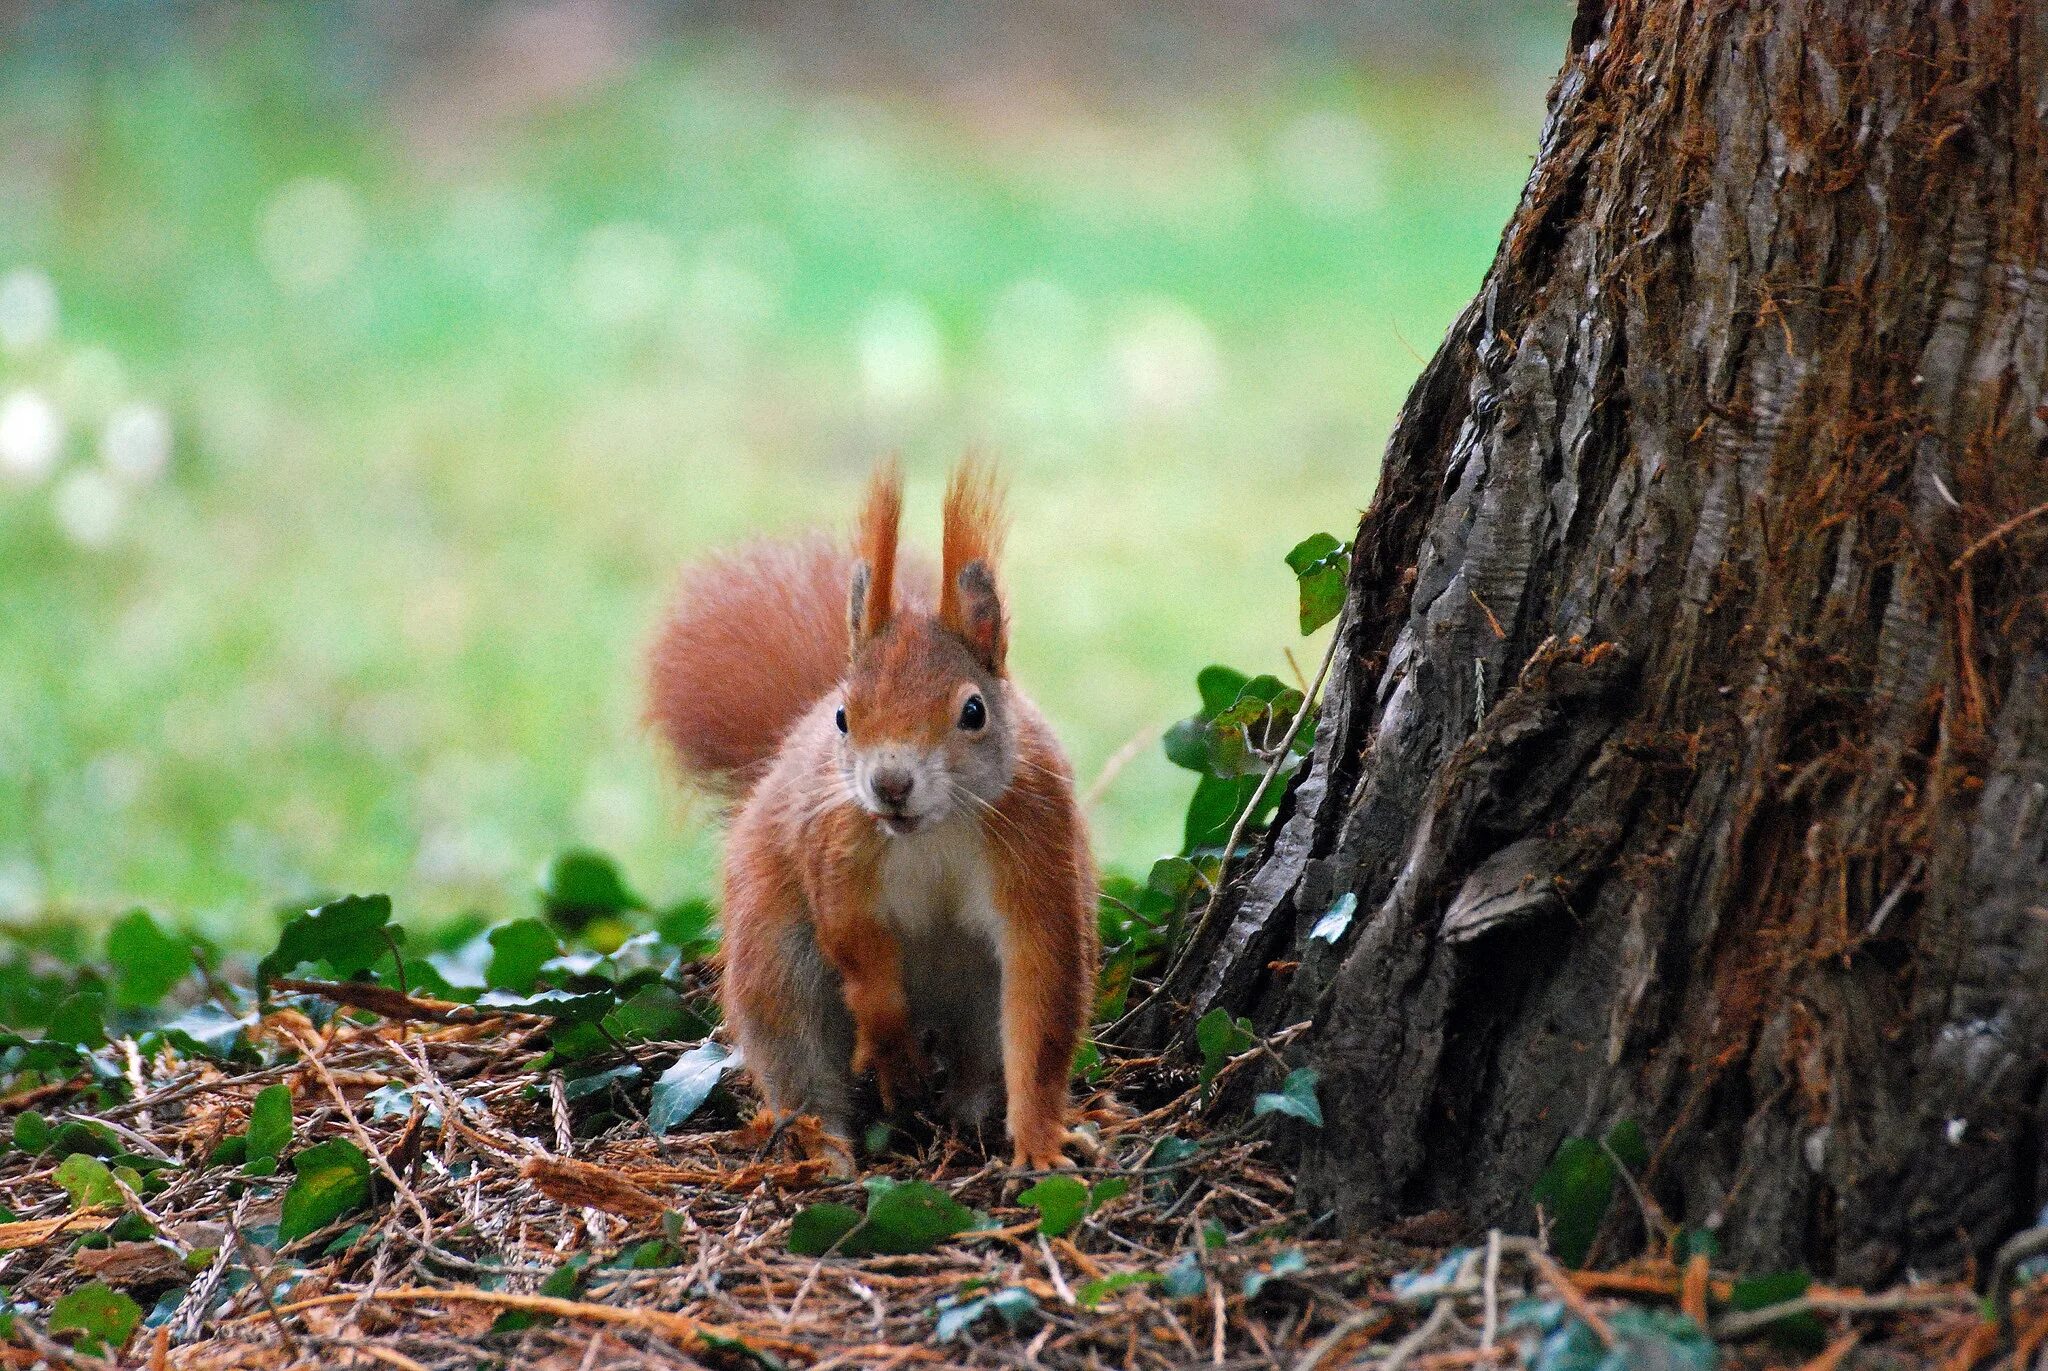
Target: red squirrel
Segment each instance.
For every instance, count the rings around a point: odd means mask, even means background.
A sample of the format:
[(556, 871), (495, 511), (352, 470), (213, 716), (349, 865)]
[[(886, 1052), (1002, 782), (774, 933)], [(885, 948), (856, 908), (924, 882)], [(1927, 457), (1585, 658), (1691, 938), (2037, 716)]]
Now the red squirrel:
[(692, 566), (649, 656), (649, 715), (687, 774), (738, 797), (724, 857), (722, 1006), (774, 1123), (809, 1113), (849, 1159), (854, 1082), (872, 1070), (886, 1109), (919, 1092), (935, 1065), (944, 1069), (943, 1118), (974, 1127), (1004, 1111), (1016, 1167), (1043, 1168), (1065, 1164), (1068, 1074), (1089, 1013), (1096, 958), (1096, 875), (1069, 765), (1047, 721), (1006, 672), (1007, 612), (994, 574), (1005, 522), (993, 474), (969, 460), (955, 469), (945, 491), (941, 565), (934, 604), (929, 568), (897, 557), (902, 484), (893, 462), (876, 469), (848, 551), (824, 538), (761, 542)]

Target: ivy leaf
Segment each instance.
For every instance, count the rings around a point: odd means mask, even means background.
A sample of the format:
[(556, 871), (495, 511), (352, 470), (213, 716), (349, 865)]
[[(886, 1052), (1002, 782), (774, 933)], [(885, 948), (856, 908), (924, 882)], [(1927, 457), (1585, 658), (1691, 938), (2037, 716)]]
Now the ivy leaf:
[(848, 1205), (828, 1202), (809, 1206), (797, 1214), (791, 1225), (788, 1242), (790, 1252), (800, 1256), (820, 1257), (831, 1251), (862, 1223), (862, 1215)]
[(12, 1136), (15, 1146), (26, 1153), (34, 1154), (40, 1153), (49, 1147), (52, 1139), (52, 1129), (40, 1113), (32, 1109), (24, 1111), (15, 1118), (12, 1129)]
[(1323, 1126), (1324, 1118), (1316, 1092), (1318, 1076), (1312, 1067), (1302, 1067), (1289, 1072), (1279, 1093), (1262, 1093), (1256, 1096), (1253, 1106), (1254, 1116), (1278, 1113), (1295, 1118), (1319, 1128)]
[(687, 899), (663, 912), (656, 920), (656, 930), (662, 941), (674, 949), (678, 957), (686, 962), (700, 960), (716, 950), (719, 944), (718, 932), (715, 925), (715, 908), (709, 901), (702, 899)]
[[(1183, 850), (1191, 853), (1223, 847), (1228, 841), (1240, 814), (1249, 803), (1258, 783), (1258, 777), (1249, 775), (1228, 777), (1204, 775), (1190, 800), (1184, 823)], [(1261, 802), (1262, 811), (1277, 805), (1285, 787), (1276, 784), (1269, 786)]]
[(245, 1031), (257, 1022), (257, 1015), (235, 1015), (209, 1001), (196, 1006), (145, 1035), (145, 1044), (149, 1038), (159, 1038), (189, 1056), (202, 1057), (219, 1062), (229, 1060), (243, 1047)]
[(103, 1348), (110, 1353), (119, 1351), (132, 1335), (142, 1316), (141, 1308), (134, 1300), (104, 1283), (96, 1281), (72, 1291), (59, 1298), (52, 1307), (48, 1327), (53, 1335), (78, 1334), (74, 1345), (81, 1351), (95, 1352)]
[(52, 1179), (69, 1194), (72, 1210), (121, 1204), (123, 1198), (114, 1178), (114, 1173), (103, 1161), (84, 1153), (75, 1153), (65, 1158), (56, 1168)]
[(138, 908), (116, 921), (108, 931), (106, 955), (111, 968), (116, 1003), (124, 1009), (141, 1009), (153, 1006), (193, 968), (190, 945), (164, 932), (146, 911)]
[(941, 1298), (937, 1305), (939, 1315), (935, 1335), (940, 1343), (952, 1341), (984, 1315), (991, 1312), (997, 1313), (1008, 1327), (1014, 1328), (1039, 1310), (1038, 1298), (1022, 1287), (1009, 1287), (990, 1294), (976, 1297), (952, 1296)]
[(540, 892), (545, 914), (559, 926), (574, 932), (601, 918), (649, 908), (644, 900), (627, 886), (612, 859), (589, 849), (575, 849), (558, 855), (542, 873)]
[[(1731, 1288), (1729, 1304), (1733, 1309), (1746, 1312), (1765, 1308), (1797, 1298), (1806, 1293), (1812, 1281), (1804, 1272), (1788, 1271), (1758, 1276), (1739, 1281)], [(1825, 1328), (1814, 1314), (1806, 1312), (1779, 1319), (1768, 1325), (1764, 1331), (1771, 1341), (1790, 1351), (1810, 1354), (1821, 1349), (1827, 1341)]]
[(1257, 1298), (1270, 1282), (1303, 1272), (1307, 1267), (1306, 1255), (1297, 1247), (1287, 1249), (1275, 1256), (1265, 1272), (1250, 1272), (1243, 1278), (1242, 1291), (1246, 1298)]
[(1204, 1094), (1230, 1058), (1249, 1050), (1256, 1043), (1249, 1021), (1243, 1018), (1233, 1019), (1226, 1009), (1216, 1008), (1203, 1015), (1196, 1025), (1196, 1040), (1202, 1059), (1198, 1075)]
[(1178, 1259), (1162, 1274), (1161, 1291), (1171, 1298), (1190, 1298), (1200, 1295), (1206, 1288), (1206, 1278), (1201, 1266), (1198, 1254), (1191, 1249)]
[(835, 1248), (844, 1255), (904, 1255), (928, 1251), (939, 1242), (968, 1230), (976, 1222), (974, 1213), (938, 1187), (924, 1181), (893, 1182), (881, 1176), (868, 1180), (870, 1195), (866, 1216), (859, 1215), (848, 1206), (828, 1203), (810, 1206), (791, 1223), (790, 1248), (796, 1255), (819, 1256)]
[(1561, 1143), (1554, 1158), (1532, 1189), (1531, 1198), (1549, 1216), (1551, 1245), (1564, 1265), (1575, 1268), (1584, 1263), (1611, 1202), (1615, 1178), (1613, 1163), (1596, 1140), (1574, 1136)]
[(1354, 917), (1358, 902), (1356, 893), (1346, 891), (1334, 902), (1326, 913), (1319, 918), (1309, 934), (1311, 940), (1318, 940), (1334, 945), (1342, 939)]
[(627, 1062), (616, 1066), (585, 1075), (570, 1078), (565, 1082), (564, 1091), (565, 1097), (572, 1101), (601, 1093), (618, 1083), (638, 1078), (642, 1073), (642, 1069), (637, 1063)]
[(1609, 1131), (1603, 1143), (1592, 1138), (1570, 1137), (1560, 1144), (1557, 1154), (1531, 1191), (1532, 1201), (1543, 1207), (1551, 1222), (1551, 1244), (1562, 1262), (1573, 1268), (1584, 1264), (1612, 1201), (1616, 1177), (1616, 1162), (1638, 1170), (1647, 1164), (1647, 1150), (1640, 1127), (1632, 1120), (1623, 1120)]
[(1632, 1173), (1644, 1171), (1649, 1165), (1649, 1151), (1640, 1125), (1634, 1119), (1626, 1119), (1616, 1124), (1607, 1134), (1606, 1145), (1615, 1158)]
[[(537, 1293), (543, 1296), (561, 1299), (580, 1299), (586, 1280), (586, 1269), (592, 1260), (589, 1254), (579, 1253), (571, 1256), (547, 1276), (538, 1287)], [(496, 1319), (489, 1330), (493, 1333), (511, 1333), (554, 1322), (553, 1316), (520, 1310), (507, 1310)]]
[(487, 985), (492, 989), (523, 995), (534, 990), (542, 966), (560, 953), (561, 948), (553, 928), (540, 918), (525, 918), (503, 924), (489, 931), (488, 940), (492, 953), (485, 973)]
[(1130, 1270), (1087, 1281), (1075, 1289), (1076, 1302), (1084, 1309), (1093, 1310), (1112, 1294), (1134, 1286), (1158, 1283), (1161, 1279), (1158, 1272), (1147, 1270)]
[(279, 1083), (267, 1087), (258, 1093), (253, 1103), (245, 1136), (245, 1173), (252, 1175), (267, 1176), (275, 1173), (278, 1160), (293, 1137), (292, 1097), (289, 1085)]
[(44, 1041), (90, 1050), (106, 1044), (104, 1024), (104, 998), (96, 992), (85, 991), (70, 996), (57, 1005), (52, 1013)]
[(699, 1021), (691, 1014), (682, 998), (666, 984), (654, 982), (643, 986), (618, 1006), (606, 1020), (606, 1027), (620, 1039), (651, 1041), (671, 1040)]
[(258, 993), (266, 992), (269, 982), (307, 963), (325, 963), (338, 977), (347, 978), (367, 970), (390, 952), (390, 942), (402, 942), (403, 930), (390, 925), (391, 903), (387, 895), (351, 896), (333, 900), (295, 916), (282, 929), (276, 948), (257, 965)]
[(939, 1242), (972, 1228), (975, 1214), (944, 1191), (929, 1182), (915, 1180), (891, 1185), (872, 1196), (862, 1226), (850, 1235), (845, 1249), (856, 1255), (904, 1255), (928, 1251)]
[(1311, 634), (1342, 611), (1350, 562), (1349, 547), (1328, 533), (1317, 533), (1299, 543), (1286, 556), (1285, 561), (1297, 578), (1299, 597), (1299, 624), (1303, 635)]
[(489, 991), (477, 998), (478, 1006), (542, 1015), (566, 1024), (597, 1024), (618, 1005), (618, 997), (614, 990), (608, 988), (579, 994), (560, 990), (546, 990), (523, 996), (503, 991)]
[(1524, 1301), (1511, 1312), (1503, 1327), (1526, 1335), (1519, 1340), (1523, 1363), (1536, 1371), (1713, 1371), (1719, 1361), (1715, 1345), (1691, 1319), (1675, 1312), (1630, 1306), (1617, 1311), (1607, 1322), (1615, 1344), (1610, 1348), (1592, 1328), (1557, 1301)]
[(741, 1055), (712, 1040), (707, 1040), (683, 1055), (657, 1079), (650, 1101), (648, 1120), (651, 1131), (661, 1137), (692, 1115), (705, 1101), (724, 1073), (741, 1065)]
[(1040, 1180), (1017, 1196), (1020, 1202), (1035, 1207), (1039, 1214), (1039, 1231), (1049, 1237), (1061, 1236), (1072, 1229), (1084, 1215), (1089, 1205), (1089, 1188), (1077, 1178), (1065, 1175), (1052, 1175)]
[(370, 1164), (364, 1153), (352, 1142), (336, 1139), (300, 1150), (293, 1158), (294, 1179), (283, 1196), (279, 1240), (288, 1243), (311, 1234), (368, 1201), (370, 1190)]

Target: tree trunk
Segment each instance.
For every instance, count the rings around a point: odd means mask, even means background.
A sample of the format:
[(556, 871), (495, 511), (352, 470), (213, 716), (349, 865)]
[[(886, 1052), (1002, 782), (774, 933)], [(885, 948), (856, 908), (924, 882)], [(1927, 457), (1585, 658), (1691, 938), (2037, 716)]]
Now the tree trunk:
[[(1979, 1262), (2048, 1200), (2048, 283), (2048, 9), (2022, 0), (1638, 1), (1583, 5), (1527, 188), (1486, 281), (1410, 394), (1359, 533), (1335, 666), (1313, 754), (1245, 877), (1200, 921), (1148, 1016), (1155, 1037), (1220, 1004), (1268, 1028), (1313, 1019), (1294, 1051), (1319, 1070), (1327, 1127), (1295, 1132), (1305, 1204), (1355, 1226), (1445, 1208), (1476, 1224), (1528, 1224), (1530, 1187), (1563, 1139), (1635, 1120), (1650, 1144), (1646, 1186), (1674, 1221), (1716, 1227), (1731, 1259), (1870, 1280)], [(1357, 913), (1334, 945), (1308, 934), (1344, 891)]]

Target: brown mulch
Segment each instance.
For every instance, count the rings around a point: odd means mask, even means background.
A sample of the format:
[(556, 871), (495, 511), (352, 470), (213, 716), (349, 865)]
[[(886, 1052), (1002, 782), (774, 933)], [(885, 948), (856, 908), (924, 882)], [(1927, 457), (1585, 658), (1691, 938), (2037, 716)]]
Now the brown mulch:
[[(1524, 1296), (1562, 1301), (1605, 1338), (1615, 1312), (1633, 1305), (1704, 1313), (1728, 1294), (1720, 1274), (1653, 1261), (1606, 1273), (1564, 1273), (1527, 1239), (1478, 1239), (1443, 1299), (1403, 1301), (1389, 1285), (1395, 1274), (1439, 1261), (1456, 1227), (1415, 1221), (1374, 1240), (1337, 1240), (1295, 1206), (1292, 1186), (1257, 1127), (1210, 1130), (1194, 1082), (1146, 1057), (1116, 1061), (1090, 1101), (1102, 1148), (1079, 1178), (1126, 1177), (1130, 1188), (1061, 1237), (1047, 1238), (1017, 1194), (1027, 1183), (972, 1141), (940, 1133), (865, 1163), (866, 1173), (933, 1181), (993, 1224), (914, 1256), (804, 1257), (788, 1250), (791, 1220), (825, 1199), (863, 1207), (860, 1185), (833, 1179), (800, 1128), (771, 1138), (738, 1123), (745, 1101), (714, 1100), (681, 1132), (659, 1139), (629, 1114), (584, 1137), (598, 1110), (568, 1098), (560, 1075), (531, 1070), (543, 1024), (514, 1014), (451, 1022), (334, 1019), (323, 1027), (289, 1009), (266, 1018), (260, 1032), (301, 1055), (279, 1066), (238, 1075), (208, 1063), (131, 1056), (131, 1100), (99, 1114), (133, 1148), (183, 1162), (161, 1193), (123, 1197), (161, 1236), (152, 1242), (91, 1239), (123, 1216), (113, 1207), (72, 1215), (49, 1162), (13, 1150), (0, 1163), (0, 1198), (16, 1219), (0, 1226), (0, 1282), (17, 1308), (41, 1309), (91, 1279), (123, 1289), (147, 1312), (168, 1290), (191, 1289), (166, 1323), (137, 1332), (119, 1365), (180, 1368), (735, 1367), (1457, 1367), (1523, 1364), (1506, 1314)], [(1812, 1292), (1835, 1341), (1811, 1361), (1748, 1344), (1722, 1365), (2033, 1367), (2048, 1343), (2048, 1285), (2035, 1284), (2004, 1328), (1984, 1321), (1967, 1287), (1932, 1287), (1904, 1293)], [(244, 1127), (255, 1092), (282, 1079), (294, 1090), (296, 1145), (347, 1137), (373, 1158), (372, 1206), (279, 1251), (250, 1238), (276, 1222), (283, 1182), (203, 1163), (218, 1141)], [(993, 1310), (947, 1342), (938, 1339), (939, 1302), (1017, 1287), (1037, 1302), (1012, 1328)], [(69, 1352), (24, 1314), (0, 1365), (114, 1363)], [(591, 1257), (583, 1286), (568, 1296), (538, 1294), (540, 1283), (575, 1253)], [(1152, 1147), (1166, 1134), (1206, 1141), (1193, 1159), (1148, 1167)], [(413, 1093), (411, 1115), (376, 1117), (368, 1094), (394, 1082)], [(1201, 1269), (1200, 1293), (1170, 1294), (1157, 1277), (1178, 1263)], [(601, 1268), (653, 1239), (666, 1243), (649, 1269)], [(637, 1048), (651, 1077), (684, 1045)], [(506, 1313), (539, 1316), (523, 1330), (492, 1331)], [(1139, 1279), (1089, 1301), (1090, 1282)], [(46, 1095), (36, 1105), (55, 1118), (64, 1101)]]

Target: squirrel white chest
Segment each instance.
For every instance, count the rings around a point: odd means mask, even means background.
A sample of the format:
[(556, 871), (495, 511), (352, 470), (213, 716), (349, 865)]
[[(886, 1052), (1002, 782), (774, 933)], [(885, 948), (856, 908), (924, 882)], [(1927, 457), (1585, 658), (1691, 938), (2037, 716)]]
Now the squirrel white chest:
[(979, 938), (995, 949), (1001, 947), (1001, 923), (993, 902), (993, 881), (984, 836), (973, 820), (958, 816), (927, 831), (889, 840), (881, 866), (878, 904), (881, 916), (909, 941), (964, 935)]

